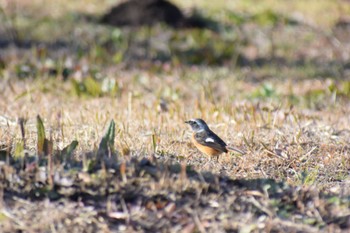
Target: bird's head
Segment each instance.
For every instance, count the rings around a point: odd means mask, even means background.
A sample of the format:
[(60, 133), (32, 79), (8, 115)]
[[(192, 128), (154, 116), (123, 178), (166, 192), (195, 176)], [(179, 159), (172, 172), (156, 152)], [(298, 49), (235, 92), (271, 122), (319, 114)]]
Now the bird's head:
[(204, 120), (197, 118), (196, 119), (192, 119), (184, 122), (188, 124), (189, 124), (194, 132), (199, 132), (205, 130), (209, 130), (209, 128)]

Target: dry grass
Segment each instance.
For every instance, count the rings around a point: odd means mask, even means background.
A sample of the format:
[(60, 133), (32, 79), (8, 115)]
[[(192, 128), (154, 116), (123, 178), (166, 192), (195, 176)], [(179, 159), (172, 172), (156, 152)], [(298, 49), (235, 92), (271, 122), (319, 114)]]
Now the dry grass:
[[(114, 62), (115, 54), (110, 54), (94, 40), (98, 35), (109, 36), (108, 28), (92, 30), (90, 26), (75, 28), (91, 34), (69, 35), (88, 44), (88, 49), (82, 56), (75, 49), (27, 49), (7, 48), (1, 58), (5, 61), (5, 68), (1, 69), (0, 88), (0, 176), (1, 184), (0, 227), (7, 232), (19, 231), (30, 232), (113, 232), (117, 231), (134, 232), (262, 232), (341, 232), (349, 229), (350, 163), (349, 70), (346, 66), (346, 52), (349, 48), (348, 42), (341, 41), (341, 48), (328, 41), (336, 36), (325, 35), (304, 25), (293, 28), (281, 24), (273, 34), (275, 42), (263, 43), (270, 31), (269, 27), (248, 24), (241, 27), (243, 37), (252, 38), (246, 47), (242, 41), (239, 52), (249, 56), (252, 47), (258, 51), (247, 64), (238, 64), (231, 60), (220, 66), (190, 65), (176, 61), (154, 63), (142, 60), (138, 65)], [(18, 122), (19, 117), (25, 119), (25, 151), (30, 158), (37, 158), (37, 114), (44, 120), (47, 138), (52, 139), (54, 152), (61, 150), (75, 139), (79, 142), (70, 169), (55, 161), (53, 167), (27, 160), (27, 169), (23, 170), (18, 165), (23, 158), (6, 161), (8, 155), (15, 155), (18, 143), (23, 140)], [(218, 161), (203, 156), (189, 142), (190, 132), (184, 121), (195, 116), (205, 119), (213, 130), (230, 144), (244, 148), (248, 153), (243, 156), (231, 153), (222, 155)], [(313, 1), (309, 1), (313, 7), (305, 8), (300, 0), (290, 6), (297, 11), (307, 11), (317, 24), (330, 26), (340, 13), (339, 2), (324, 1), (318, 5)], [(106, 163), (99, 161), (97, 149), (111, 118), (116, 122), (115, 141), (116, 157), (103, 158)], [(91, 84), (95, 91), (78, 91), (71, 80), (81, 83), (93, 75), (99, 84), (109, 79), (116, 81), (112, 92), (100, 93), (95, 84)], [(57, 67), (68, 60), (72, 62), (74, 67), (68, 81), (63, 81), (62, 74), (47, 75), (52, 60)], [(65, 5), (61, 1), (62, 12), (76, 9), (82, 4)], [(221, 36), (209, 34), (200, 34), (210, 42), (214, 38), (221, 44)], [(26, 64), (34, 67), (35, 72), (20, 77)], [(330, 20), (313, 16), (321, 13), (331, 8)], [(79, 162), (100, 163), (88, 171)], [(282, 1), (270, 8), (284, 13)], [(106, 7), (89, 0), (82, 10), (91, 6)], [(248, 9), (243, 0), (232, 8)], [(271, 1), (263, 1), (262, 6), (270, 6)], [(166, 30), (160, 32), (182, 36)], [(154, 33), (159, 36), (159, 27)], [(260, 64), (260, 58), (267, 59)]]
[[(77, 180), (73, 182), (87, 188), (79, 188), (82, 197), (101, 189), (106, 185), (111, 185), (108, 180), (112, 179), (116, 187), (110, 190), (110, 194), (100, 193), (94, 202), (84, 199), (84, 206), (94, 203), (103, 203), (111, 199), (115, 209), (109, 211), (107, 207), (94, 207), (97, 213), (91, 212), (73, 221), (83, 221), (79, 224), (66, 224), (64, 219), (70, 219), (71, 212), (67, 209), (51, 223), (40, 224), (41, 229), (77, 229), (88, 226), (92, 229), (125, 229), (126, 231), (139, 228), (157, 231), (171, 226), (170, 231), (181, 229), (206, 229), (210, 231), (249, 228), (252, 232), (261, 229), (271, 229), (291, 231), (297, 230), (315, 232), (334, 218), (348, 215), (347, 204), (336, 205), (337, 211), (321, 212), (321, 219), (315, 215), (309, 216), (311, 222), (317, 225), (310, 228), (306, 221), (290, 220), (292, 212), (283, 209), (285, 204), (276, 204), (279, 211), (275, 214), (273, 202), (282, 200), (280, 196), (299, 191), (293, 191), (282, 185), (282, 194), (276, 194), (274, 190), (280, 185), (273, 183), (266, 186), (264, 179), (273, 179), (294, 186), (305, 187), (306, 193), (311, 192), (314, 198), (322, 198), (321, 204), (315, 204), (316, 212), (329, 205), (328, 200), (318, 196), (320, 191), (343, 198), (350, 196), (349, 170), (349, 132), (347, 131), (349, 108), (341, 101), (328, 105), (319, 111), (297, 106), (291, 109), (289, 104), (283, 102), (277, 103), (273, 101), (248, 101), (241, 98), (240, 90), (255, 88), (242, 81), (234, 80), (233, 76), (211, 81), (194, 81), (180, 77), (181, 70), (167, 75), (157, 75), (139, 71), (136, 81), (132, 73), (122, 74), (117, 79), (124, 86), (119, 98), (82, 99), (73, 96), (55, 92), (50, 81), (42, 86), (41, 81), (13, 83), (12, 90), (6, 87), (2, 105), (4, 114), (10, 121), (2, 121), (1, 140), (2, 146), (20, 140), (20, 131), (15, 119), (21, 115), (28, 120), (26, 124), (27, 145), (31, 155), (35, 155), (36, 136), (35, 119), (36, 114), (40, 114), (45, 120), (47, 135), (52, 134), (55, 149), (62, 148), (75, 139), (79, 141), (79, 148), (76, 152), (77, 158), (82, 158), (84, 154), (96, 148), (110, 119), (114, 119), (116, 123), (116, 142), (118, 153), (118, 162), (127, 161), (129, 172), (126, 185), (137, 181), (135, 189), (140, 188), (141, 207), (134, 206), (134, 199), (126, 201), (128, 210), (119, 210), (121, 204), (119, 198), (115, 200), (124, 186), (119, 184), (123, 178), (113, 179), (114, 171), (105, 184), (104, 178), (99, 178), (98, 185), (87, 186), (73, 175), (70, 179)], [(212, 129), (225, 139), (228, 143), (246, 148), (249, 152), (243, 156), (232, 154), (223, 155), (218, 161), (210, 160), (198, 152), (189, 142), (189, 130), (183, 122), (190, 117), (202, 117), (208, 121)], [(198, 178), (193, 184), (191, 172), (188, 179), (180, 177), (170, 169), (161, 169), (158, 164), (154, 169), (157, 175), (151, 179), (133, 168), (137, 163), (132, 158), (139, 160), (144, 157), (166, 164), (180, 162), (191, 166), (191, 170), (202, 172), (210, 171), (217, 178)], [(29, 227), (29, 222), (16, 212), (18, 208), (28, 208), (35, 215), (45, 214), (26, 205), (17, 203), (10, 213), (15, 215), (12, 220), (7, 218), (11, 222), (9, 229), (20, 229)], [(187, 189), (202, 193), (200, 202), (208, 200), (203, 209), (196, 207), (200, 203), (192, 203), (186, 197)], [(149, 198), (166, 198), (165, 203), (166, 207), (149, 207)], [(169, 216), (157, 225), (147, 225), (146, 222), (152, 222), (164, 215)], [(167, 113), (160, 110), (161, 97), (166, 99)], [(255, 211), (262, 212), (259, 225), (248, 225), (257, 220)], [(156, 135), (157, 153), (153, 155), (152, 135)], [(171, 220), (176, 215), (189, 218), (187, 222)], [(78, 195), (75, 187), (67, 194), (57, 191), (61, 195)], [(18, 94), (30, 89), (35, 89), (17, 100)], [(212, 179), (224, 179), (219, 188)], [(32, 225), (27, 231), (38, 231), (37, 225)], [(196, 71), (204, 77), (207, 71), (201, 69)], [(244, 183), (244, 181), (258, 179), (258, 183)], [(216, 191), (205, 191), (212, 185), (216, 187)], [(80, 208), (76, 210), (80, 217), (85, 210)], [(262, 194), (264, 188), (268, 188), (272, 193)], [(5, 192), (5, 200), (12, 199), (9, 193)], [(301, 207), (297, 207), (292, 204), (293, 208), (302, 208), (302, 215), (308, 212)], [(58, 167), (56, 172), (65, 174), (64, 170)], [(280, 219), (285, 210), (287, 220)], [(45, 211), (53, 213), (50, 209), (55, 207), (45, 207)], [(232, 97), (228, 98), (226, 94), (232, 90)], [(297, 205), (309, 205), (307, 200), (301, 200), (304, 204)], [(20, 221), (19, 226), (13, 227), (15, 221)], [(208, 89), (215, 90), (212, 94), (206, 93)], [(10, 185), (4, 190), (13, 190)], [(43, 93), (42, 89), (48, 89), (48, 93)], [(234, 181), (241, 185), (230, 185)], [(68, 208), (75, 203), (66, 204)], [(249, 208), (236, 210), (231, 208)], [(239, 221), (243, 217), (247, 222)], [(182, 201), (188, 204), (182, 206)], [(188, 210), (195, 208), (195, 212)]]
[[(115, 119), (117, 129), (116, 142), (120, 151), (123, 147), (127, 147), (136, 155), (142, 153), (149, 156), (153, 151), (151, 134), (156, 134), (158, 150), (166, 160), (169, 154), (178, 159), (182, 158), (197, 166), (209, 170), (220, 172), (231, 177), (242, 178), (272, 178), (289, 180), (293, 184), (299, 184), (301, 173), (305, 171), (312, 174), (313, 169), (317, 170), (317, 181), (327, 184), (329, 177), (340, 179), (346, 174), (349, 156), (349, 134), (347, 130), (349, 109), (347, 105), (339, 102), (331, 103), (331, 99), (321, 110), (308, 110), (298, 106), (291, 108), (288, 101), (277, 103), (273, 101), (246, 101), (239, 93), (254, 87), (231, 76), (216, 80), (195, 81), (179, 77), (181, 71), (168, 75), (159, 75), (138, 71), (139, 80), (122, 75), (116, 78), (123, 88), (118, 98), (81, 99), (64, 93), (56, 93), (50, 81), (44, 84), (40, 80), (29, 83), (12, 84), (12, 91), (9, 87), (4, 90), (3, 116), (9, 119), (9, 127), (4, 117), (2, 121), (3, 134), (1, 138), (2, 143), (21, 138), (16, 118), (21, 117), (27, 118), (26, 131), (28, 146), (35, 146), (36, 134), (35, 121), (36, 113), (43, 117), (47, 128), (47, 134), (52, 133), (55, 140), (54, 146), (61, 149), (74, 139), (79, 140), (81, 153), (96, 148), (110, 119)], [(206, 120), (214, 131), (231, 144), (246, 147), (250, 152), (243, 157), (235, 155), (223, 155), (218, 164), (202, 161), (202, 156), (188, 144), (190, 132), (184, 123), (185, 119), (200, 117)], [(265, 145), (272, 151), (276, 148), (281, 149), (289, 159), (267, 153)], [(310, 88), (316, 86), (318, 81), (307, 81)], [(276, 85), (276, 91), (280, 92), (286, 85)], [(163, 100), (168, 111), (162, 111), (160, 105)], [(22, 97), (17, 96), (27, 90), (33, 90)], [(205, 69), (196, 71), (205, 76)], [(302, 90), (301, 83), (299, 88), (294, 84), (293, 88)], [(42, 89), (48, 89), (47, 93), (43, 93)], [(327, 89), (327, 85), (320, 88)], [(206, 93), (209, 89), (213, 93)], [(291, 93), (284, 93), (287, 97)]]

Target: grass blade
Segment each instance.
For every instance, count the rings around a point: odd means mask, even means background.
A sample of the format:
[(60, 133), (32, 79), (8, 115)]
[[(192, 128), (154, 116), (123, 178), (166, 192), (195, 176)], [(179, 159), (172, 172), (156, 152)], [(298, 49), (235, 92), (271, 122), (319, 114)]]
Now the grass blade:
[(98, 154), (101, 155), (102, 155), (108, 152), (114, 153), (115, 149), (114, 149), (115, 131), (115, 124), (114, 120), (111, 120), (111, 121), (108, 128), (99, 145)]
[(37, 152), (39, 156), (43, 155), (44, 154), (45, 138), (45, 129), (41, 118), (38, 114), (37, 116), (37, 125), (36, 123), (37, 129)]

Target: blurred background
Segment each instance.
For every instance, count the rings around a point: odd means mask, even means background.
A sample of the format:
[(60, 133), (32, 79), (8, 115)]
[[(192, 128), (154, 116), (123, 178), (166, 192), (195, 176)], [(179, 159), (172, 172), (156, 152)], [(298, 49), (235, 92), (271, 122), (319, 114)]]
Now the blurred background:
[[(35, 75), (43, 70), (50, 75), (60, 74), (65, 78), (78, 69), (93, 71), (95, 65), (114, 65), (125, 67), (155, 68), (155, 64), (168, 64), (172, 66), (186, 65), (225, 66), (232, 68), (241, 67), (255, 67), (274, 66), (279, 69), (284, 66), (293, 67), (296, 72), (303, 65), (303, 74), (298, 73), (294, 74), (295, 78), (304, 78), (312, 76), (316, 78), (349, 78), (350, 34), (350, 2), (345, 0), (317, 0), (301, 1), (268, 0), (258, 1), (220, 0), (213, 2), (201, 0), (184, 1), (178, 0), (169, 1), (153, 0), (114, 1), (108, 0), (55, 1), (33, 0), (0, 0), (0, 14), (1, 20), (0, 29), (1, 69), (15, 65), (16, 76), (22, 77)], [(262, 77), (246, 77), (252, 79), (261, 79), (277, 74), (268, 72)], [(84, 68), (84, 58), (94, 63)], [(33, 55), (40, 61), (40, 65), (33, 59)]]
[[(328, 232), (335, 232), (334, 227), (349, 228), (350, 162), (350, 0), (128, 0), (0, 0), (0, 164), (14, 166), (1, 169), (0, 197), (26, 196), (58, 198), (61, 190), (75, 196), (76, 205), (69, 205), (69, 209), (61, 212), (61, 203), (32, 204), (25, 212), (21, 206), (29, 202), (16, 201), (18, 212), (0, 211), (0, 220), (7, 216), (9, 227), (7, 232), (26, 231), (30, 232), (53, 231), (56, 217), (67, 225), (67, 232), (73, 232), (72, 221), (65, 220), (79, 216), (85, 221), (78, 232), (87, 231), (85, 225), (105, 222), (129, 230), (137, 215), (140, 220), (133, 229), (155, 232), (172, 229), (177, 233), (182, 226), (188, 232), (218, 232), (231, 231), (254, 232), (263, 229), (279, 232), (320, 232), (329, 224)], [(247, 155), (223, 154), (217, 162), (204, 156), (190, 144), (190, 131), (184, 121), (195, 117), (203, 118), (215, 132), (229, 144), (247, 150)], [(81, 203), (79, 196), (88, 187), (87, 196), (96, 195), (118, 212), (109, 216), (109, 208), (96, 203), (94, 208)], [(188, 171), (189, 178), (185, 186), (192, 189), (195, 180), (199, 181), (194, 191), (184, 188), (182, 180), (186, 175), (186, 166), (195, 171), (215, 174), (213, 189), (205, 183), (203, 177)], [(170, 202), (169, 212), (150, 201), (157, 203), (179, 197), (179, 192), (186, 205)], [(170, 176), (164, 163), (181, 163), (181, 174)], [(113, 159), (100, 169), (98, 153)], [(60, 173), (63, 181), (51, 178), (52, 171)], [(195, 227), (194, 222), (205, 219), (204, 228)], [(51, 164), (56, 158), (59, 165), (53, 171)], [(116, 170), (105, 172), (107, 165), (115, 166)], [(108, 197), (112, 186), (116, 187), (112, 199)], [(148, 228), (146, 222), (153, 223), (159, 228)], [(47, 160), (47, 171), (40, 163)], [(21, 169), (25, 164), (28, 169), (23, 173)], [(40, 158), (42, 153), (55, 156), (49, 156)], [(21, 174), (30, 176), (19, 180)], [(129, 183), (131, 190), (124, 192)], [(187, 211), (178, 212), (183, 206)], [(254, 179), (258, 182), (244, 182)], [(33, 219), (41, 220), (33, 224)]]

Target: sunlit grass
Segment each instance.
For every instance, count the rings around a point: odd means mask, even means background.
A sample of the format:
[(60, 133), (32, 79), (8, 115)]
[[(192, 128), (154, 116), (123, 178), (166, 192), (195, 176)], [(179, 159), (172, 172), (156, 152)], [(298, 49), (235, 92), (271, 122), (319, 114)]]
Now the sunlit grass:
[(188, 1), (176, 0), (175, 2), (184, 7), (192, 7), (203, 8), (207, 11), (222, 11), (223, 9), (241, 13), (254, 14), (260, 13), (266, 11), (271, 11), (286, 15), (290, 17), (297, 17), (303, 21), (324, 27), (330, 27), (341, 17), (350, 13), (350, 4), (340, 0), (331, 1), (327, 0), (311, 0), (306, 1), (300, 0), (295, 1), (273, 0), (253, 1), (255, 0), (241, 1), (232, 1), (224, 0), (216, 1), (194, 0)]

